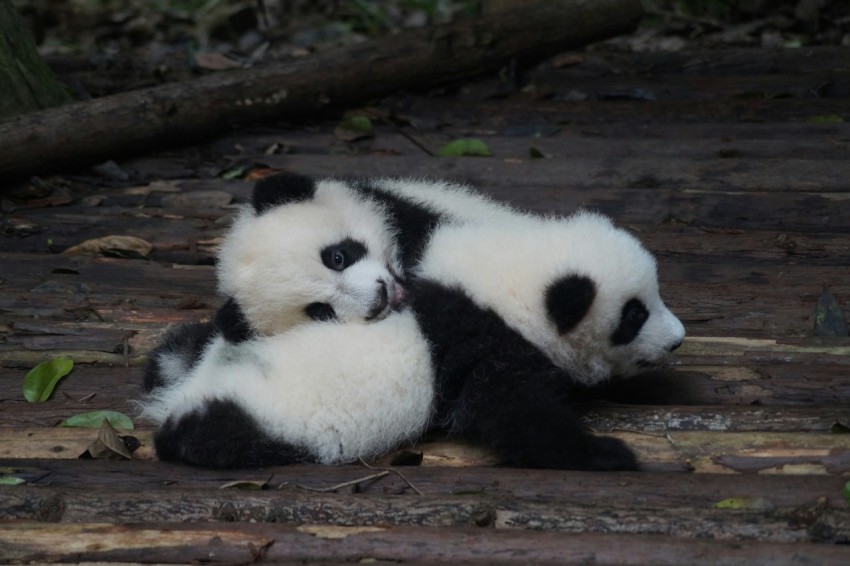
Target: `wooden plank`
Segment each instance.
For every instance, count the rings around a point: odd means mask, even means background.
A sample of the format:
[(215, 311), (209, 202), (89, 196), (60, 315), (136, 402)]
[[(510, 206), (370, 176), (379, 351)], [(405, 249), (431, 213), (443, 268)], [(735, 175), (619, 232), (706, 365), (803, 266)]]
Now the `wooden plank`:
[(579, 69), (544, 69), (536, 72), (533, 84), (545, 89), (557, 100), (571, 93), (573, 100), (579, 93), (591, 100), (642, 100), (649, 104), (665, 104), (671, 101), (687, 101), (693, 104), (705, 101), (727, 101), (753, 99), (794, 99), (815, 101), (832, 93), (844, 94), (850, 92), (850, 72), (846, 69), (822, 70), (780, 77), (774, 74), (724, 75), (683, 74), (675, 71), (669, 72), (606, 74), (576, 78)]
[(505, 100), (474, 100), (460, 106), (453, 98), (398, 98), (385, 104), (408, 115), (413, 111), (430, 116), (438, 116), (441, 122), (457, 124), (477, 124), (486, 123), (492, 128), (504, 124), (504, 117), (509, 117), (513, 124), (557, 123), (585, 127), (595, 127), (602, 124), (615, 122), (623, 126), (639, 127), (660, 125), (762, 123), (790, 124), (806, 122), (818, 116), (846, 116), (850, 107), (849, 98), (812, 99), (731, 99), (704, 101), (675, 100), (658, 103), (642, 100), (599, 100), (572, 102), (567, 101), (529, 100), (529, 96), (517, 96)]
[[(551, 499), (576, 505), (635, 506), (656, 508), (675, 507), (713, 508), (720, 501), (736, 498), (752, 501), (761, 500), (763, 509), (790, 509), (817, 505), (827, 509), (848, 510), (848, 504), (840, 494), (846, 479), (836, 475), (738, 474), (731, 482), (729, 474), (712, 474), (593, 472), (518, 469), (486, 466), (449, 467), (443, 466), (411, 466), (395, 467), (405, 478), (392, 474), (376, 480), (360, 481), (354, 490), (350, 484), (373, 474), (374, 470), (358, 465), (323, 466), (306, 464), (250, 470), (209, 470), (162, 462), (137, 460), (131, 463), (101, 460), (1, 459), (0, 465), (7, 473), (26, 480), (34, 493), (49, 493), (40, 488), (51, 488), (50, 493), (65, 493), (61, 489), (69, 488), (72, 494), (98, 488), (139, 494), (146, 493), (151, 497), (174, 490), (190, 496), (193, 491), (206, 498), (232, 482), (266, 482), (269, 492), (294, 490), (303, 497), (341, 484), (350, 486), (332, 492), (341, 495), (414, 495), (409, 484), (416, 486), (426, 497), (436, 496), (517, 498), (530, 500)], [(223, 492), (245, 495), (245, 490), (231, 489)], [(3, 496), (16, 493), (9, 489)], [(260, 495), (255, 490), (247, 495)]]
[[(355, 156), (293, 155), (269, 155), (264, 160), (268, 166), (318, 176), (333, 173), (360, 176), (426, 176), (466, 180), (504, 200), (518, 197), (516, 179), (523, 179), (523, 194), (544, 187), (558, 188), (563, 195), (596, 189), (642, 189), (651, 196), (658, 188), (671, 188), (688, 195), (688, 191), (700, 191), (701, 198), (743, 195), (749, 193), (770, 194), (772, 199), (781, 197), (783, 192), (800, 192), (810, 197), (846, 192), (846, 186), (842, 183), (843, 175), (850, 172), (850, 165), (836, 159), (829, 168), (807, 159), (774, 159), (746, 160), (724, 159), (702, 160), (667, 158), (563, 156), (559, 159), (530, 159), (527, 146), (515, 154), (478, 159), (445, 157), (428, 159), (416, 156), (359, 155)], [(845, 199), (839, 195), (831, 201), (839, 207)]]
[[(850, 473), (850, 435), (822, 433), (751, 433), (670, 431), (665, 433), (615, 432), (608, 435), (622, 439), (636, 452), (643, 466), (648, 470), (694, 471), (702, 473), (731, 472), (842, 474)], [(96, 431), (91, 429), (13, 427), (0, 430), (0, 458), (28, 459), (35, 458), (75, 459), (82, 454), (96, 437)], [(496, 463), (491, 454), (474, 447), (454, 442), (434, 441), (421, 443), (415, 449), (424, 452), (424, 465), (447, 466), (490, 465)], [(151, 429), (137, 429), (129, 433), (143, 443), (133, 457), (145, 461), (154, 457)]]
[[(837, 424), (850, 426), (850, 414), (845, 405), (764, 406), (736, 406), (732, 405), (700, 406), (602, 404), (595, 404), (579, 409), (586, 425), (597, 432), (606, 433), (617, 431), (638, 431), (652, 433), (664, 433), (672, 431), (755, 432), (809, 432), (830, 433)], [(648, 394), (644, 399), (659, 402), (659, 396)], [(633, 399), (631, 403), (638, 403), (641, 399)]]
[[(702, 161), (723, 159), (731, 161), (788, 158), (825, 162), (845, 158), (850, 127), (843, 123), (822, 124), (806, 123), (776, 124), (695, 124), (686, 128), (673, 124), (650, 124), (643, 127), (625, 127), (616, 123), (585, 127), (553, 122), (488, 125), (475, 128), (465, 125), (441, 124), (439, 129), (402, 125), (394, 127), (375, 125), (373, 138), (350, 143), (339, 141), (333, 134), (335, 123), (320, 123), (315, 132), (289, 129), (238, 132), (211, 142), (209, 150), (229, 154), (237, 148), (246, 158), (260, 163), (265, 161), (268, 149), (275, 144), (286, 146), (292, 155), (345, 155), (350, 153), (419, 156), (426, 157), (422, 144), (433, 151), (448, 141), (472, 135), (483, 139), (497, 156), (529, 157), (529, 148), (534, 146), (546, 155), (559, 158), (568, 157), (599, 158), (603, 156), (690, 159)], [(198, 180), (179, 183), (184, 190)], [(424, 119), (428, 117), (414, 114), (407, 119)], [(503, 114), (501, 120), (511, 119)]]
[(9, 561), (136, 562), (184, 563), (193, 562), (251, 563), (260, 559), (274, 562), (289, 561), (339, 561), (386, 560), (419, 562), (534, 563), (659, 564), (716, 564), (719, 556), (728, 565), (783, 564), (795, 562), (840, 564), (850, 560), (850, 547), (839, 545), (750, 541), (745, 544), (730, 540), (687, 540), (662, 536), (576, 534), (472, 528), (450, 529), (376, 526), (367, 528), (361, 526), (332, 528), (307, 524), (298, 526), (237, 524), (208, 526), (185, 524), (116, 524), (90, 523), (57, 525), (19, 521), (0, 531), (0, 549)]
[[(799, 508), (777, 508), (767, 499), (759, 500), (749, 497), (739, 504), (750, 507), (734, 510), (681, 506), (661, 508), (612, 502), (579, 505), (556, 498), (536, 497), (531, 499), (480, 494), (474, 496), (356, 495), (310, 493), (296, 488), (254, 494), (236, 490), (185, 490), (178, 488), (148, 490), (141, 493), (113, 489), (93, 498), (89, 492), (70, 488), (19, 488), (3, 493), (3, 508), (0, 517), (8, 520), (77, 523), (97, 522), (106, 516), (118, 523), (219, 522), (388, 526), (444, 527), (492, 526), (498, 529), (540, 530), (567, 533), (595, 533), (669, 536), (783, 542), (842, 542), (850, 539), (850, 512), (813, 503)], [(799, 521), (804, 513), (808, 515), (806, 522)]]

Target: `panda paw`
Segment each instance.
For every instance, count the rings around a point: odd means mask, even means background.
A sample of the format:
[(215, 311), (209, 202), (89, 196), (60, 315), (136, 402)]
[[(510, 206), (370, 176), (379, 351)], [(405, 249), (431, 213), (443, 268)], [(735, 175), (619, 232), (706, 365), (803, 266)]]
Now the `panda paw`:
[(639, 469), (639, 462), (633, 451), (623, 442), (616, 438), (593, 436), (591, 445), (587, 450), (586, 470), (607, 471), (635, 471)]

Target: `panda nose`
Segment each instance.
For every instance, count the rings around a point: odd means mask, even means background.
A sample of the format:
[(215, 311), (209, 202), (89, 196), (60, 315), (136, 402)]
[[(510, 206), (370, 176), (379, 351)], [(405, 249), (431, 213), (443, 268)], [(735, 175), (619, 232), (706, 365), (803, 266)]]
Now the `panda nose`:
[(683, 341), (684, 340), (679, 340), (668, 348), (669, 351), (672, 352), (679, 348), (682, 345)]

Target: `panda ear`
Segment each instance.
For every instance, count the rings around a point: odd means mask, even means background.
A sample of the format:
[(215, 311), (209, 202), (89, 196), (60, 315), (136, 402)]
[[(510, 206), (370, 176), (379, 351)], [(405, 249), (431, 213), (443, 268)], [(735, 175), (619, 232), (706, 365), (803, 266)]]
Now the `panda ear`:
[(594, 300), (596, 293), (596, 287), (593, 281), (586, 276), (573, 274), (557, 279), (547, 288), (545, 297), (547, 313), (550, 319), (555, 323), (559, 333), (563, 334), (571, 330), (582, 320), (589, 310)]
[(252, 198), (252, 203), (256, 213), (260, 214), (274, 207), (289, 203), (311, 199), (315, 195), (316, 184), (314, 179), (293, 173), (282, 173), (261, 179), (255, 185)]

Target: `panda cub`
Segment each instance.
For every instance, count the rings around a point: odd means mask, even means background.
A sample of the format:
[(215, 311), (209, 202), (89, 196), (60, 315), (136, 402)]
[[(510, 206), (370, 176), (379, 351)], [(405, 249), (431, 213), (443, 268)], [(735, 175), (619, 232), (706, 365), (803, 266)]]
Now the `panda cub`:
[(187, 323), (170, 331), (149, 358), (144, 380), (146, 392), (175, 381), (187, 374), (215, 335), (221, 335), (230, 342), (239, 343), (253, 336), (278, 334), (305, 322), (327, 320), (380, 320), (403, 303), (404, 292), (400, 282), (401, 267), (393, 234), (388, 228), (383, 207), (363, 196), (354, 193), (343, 183), (326, 182), (316, 191), (312, 180), (295, 176), (279, 176), (260, 180), (254, 188), (251, 206), (243, 209), (226, 236), (219, 251), (217, 266), (220, 293), (228, 298), (210, 323)]
[(504, 464), (525, 467), (576, 469), (635, 469), (638, 461), (630, 450), (617, 439), (593, 436), (582, 427), (566, 403), (578, 390), (603, 383), (613, 375), (630, 376), (662, 363), (684, 340), (684, 327), (660, 299), (655, 259), (635, 238), (601, 215), (584, 212), (564, 218), (521, 213), (461, 187), (444, 183), (384, 179), (351, 184), (354, 190), (383, 202), (391, 212), (403, 251), (403, 262), (414, 274), (407, 286), (409, 299), (425, 336), (431, 343), (437, 386), (435, 425), (492, 447)]
[(411, 311), (402, 309), (405, 296), (399, 275), (401, 271), (394, 235), (388, 224), (384, 206), (340, 183), (327, 182), (318, 187), (301, 177), (276, 177), (257, 183), (251, 208), (244, 209), (225, 238), (219, 256), (220, 290), (230, 297), (211, 323), (187, 325), (170, 334), (153, 354), (144, 383), (149, 395), (142, 405), (142, 415), (160, 425), (154, 439), (160, 459), (219, 468), (250, 467), (306, 461), (334, 463), (374, 457), (422, 434), (431, 415), (434, 384), (429, 347)]

